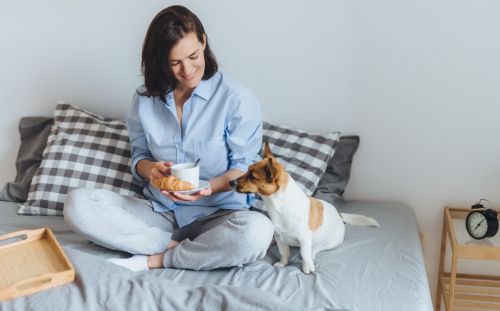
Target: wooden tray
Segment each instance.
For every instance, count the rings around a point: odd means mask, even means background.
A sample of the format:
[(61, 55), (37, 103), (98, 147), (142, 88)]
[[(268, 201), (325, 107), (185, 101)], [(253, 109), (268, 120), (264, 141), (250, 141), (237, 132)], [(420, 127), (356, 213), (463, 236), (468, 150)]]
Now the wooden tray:
[(11, 299), (47, 289), (59, 285), (71, 282), (75, 279), (75, 272), (71, 263), (63, 251), (52, 232), (48, 227), (34, 230), (23, 230), (7, 234), (0, 236), (0, 301)]

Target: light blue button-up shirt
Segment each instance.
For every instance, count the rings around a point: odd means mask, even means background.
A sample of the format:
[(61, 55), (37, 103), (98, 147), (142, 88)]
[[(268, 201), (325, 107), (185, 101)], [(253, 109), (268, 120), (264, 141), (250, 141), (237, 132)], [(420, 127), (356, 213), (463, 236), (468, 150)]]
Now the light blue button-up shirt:
[(203, 216), (209, 215), (219, 209), (237, 209), (248, 208), (253, 201), (253, 196), (232, 191), (218, 193), (201, 198), (194, 202), (173, 202), (139, 175), (136, 170), (137, 163), (144, 158), (153, 161), (170, 161), (175, 163), (192, 162), (200, 158), (200, 178), (206, 181), (231, 169), (247, 170), (249, 165), (258, 159), (258, 155), (262, 142), (262, 123), (260, 102), (252, 93), (231, 81), (223, 73), (219, 72), (209, 79), (201, 81), (183, 107), (182, 126), (179, 126), (173, 92), (168, 92), (165, 104), (159, 98), (134, 95), (132, 108), (128, 114), (127, 121), (132, 157), (131, 169), (134, 176), (144, 183), (144, 195), (151, 200), (156, 212), (173, 211), (180, 228)]

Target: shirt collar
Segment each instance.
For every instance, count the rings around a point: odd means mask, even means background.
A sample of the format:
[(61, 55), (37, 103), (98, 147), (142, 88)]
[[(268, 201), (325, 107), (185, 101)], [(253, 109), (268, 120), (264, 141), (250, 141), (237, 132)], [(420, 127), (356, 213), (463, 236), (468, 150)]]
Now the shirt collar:
[[(200, 97), (206, 101), (208, 100), (211, 94), (211, 88), (210, 81), (206, 80), (201, 80), (199, 85), (194, 89), (193, 94), (193, 95)], [(166, 101), (167, 99), (166, 105), (170, 105), (174, 102), (173, 91), (169, 91), (166, 96)]]
[(204, 99), (204, 100), (208, 100), (211, 94), (210, 80), (201, 80), (199, 85), (197, 86), (193, 92), (193, 94), (198, 96)]

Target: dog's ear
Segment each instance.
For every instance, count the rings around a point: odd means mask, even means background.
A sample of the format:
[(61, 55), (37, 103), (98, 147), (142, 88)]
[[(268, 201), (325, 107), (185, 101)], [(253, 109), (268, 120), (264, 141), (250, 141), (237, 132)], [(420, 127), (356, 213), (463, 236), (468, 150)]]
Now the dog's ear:
[(264, 145), (264, 158), (272, 158), (273, 156), (273, 155), (269, 146), (268, 142), (265, 142)]
[(275, 166), (274, 168), (273, 158), (268, 158), (265, 169), (266, 175), (266, 180), (271, 183), (274, 182), (274, 179), (277, 173)]

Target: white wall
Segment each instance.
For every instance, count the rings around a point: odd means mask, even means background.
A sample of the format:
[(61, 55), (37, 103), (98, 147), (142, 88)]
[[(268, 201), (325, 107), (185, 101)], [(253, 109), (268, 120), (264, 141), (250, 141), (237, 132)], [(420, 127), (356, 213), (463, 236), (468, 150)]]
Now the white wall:
[[(354, 163), (353, 174), (346, 194), (349, 198), (395, 200), (406, 202), (414, 208), (426, 239), (424, 250), (428, 273), (433, 292), (436, 279), (443, 204), (469, 205), (479, 198), (489, 198), (497, 207), (500, 203), (500, 145), (499, 141), (500, 87), (498, 75), (500, 71), (500, 17), (500, 2), (493, 0), (404, 1), (398, 0), (361, 1), (303, 0), (262, 1), (200, 0), (177, 2), (187, 4), (204, 22), (212, 46), (226, 73), (255, 92), (263, 102), (264, 119), (316, 131), (338, 130), (361, 135), (362, 142)], [(55, 0), (33, 1), (18, 0), (0, 3), (0, 130), (2, 144), (0, 148), (0, 183), (12, 179), (15, 173), (13, 164), (19, 142), (16, 127), (20, 117), (26, 115), (50, 115), (57, 100), (63, 99), (90, 110), (113, 117), (124, 117), (132, 92), (140, 80), (139, 66), (141, 45), (147, 26), (156, 12), (174, 2), (166, 1), (69, 1)]]

